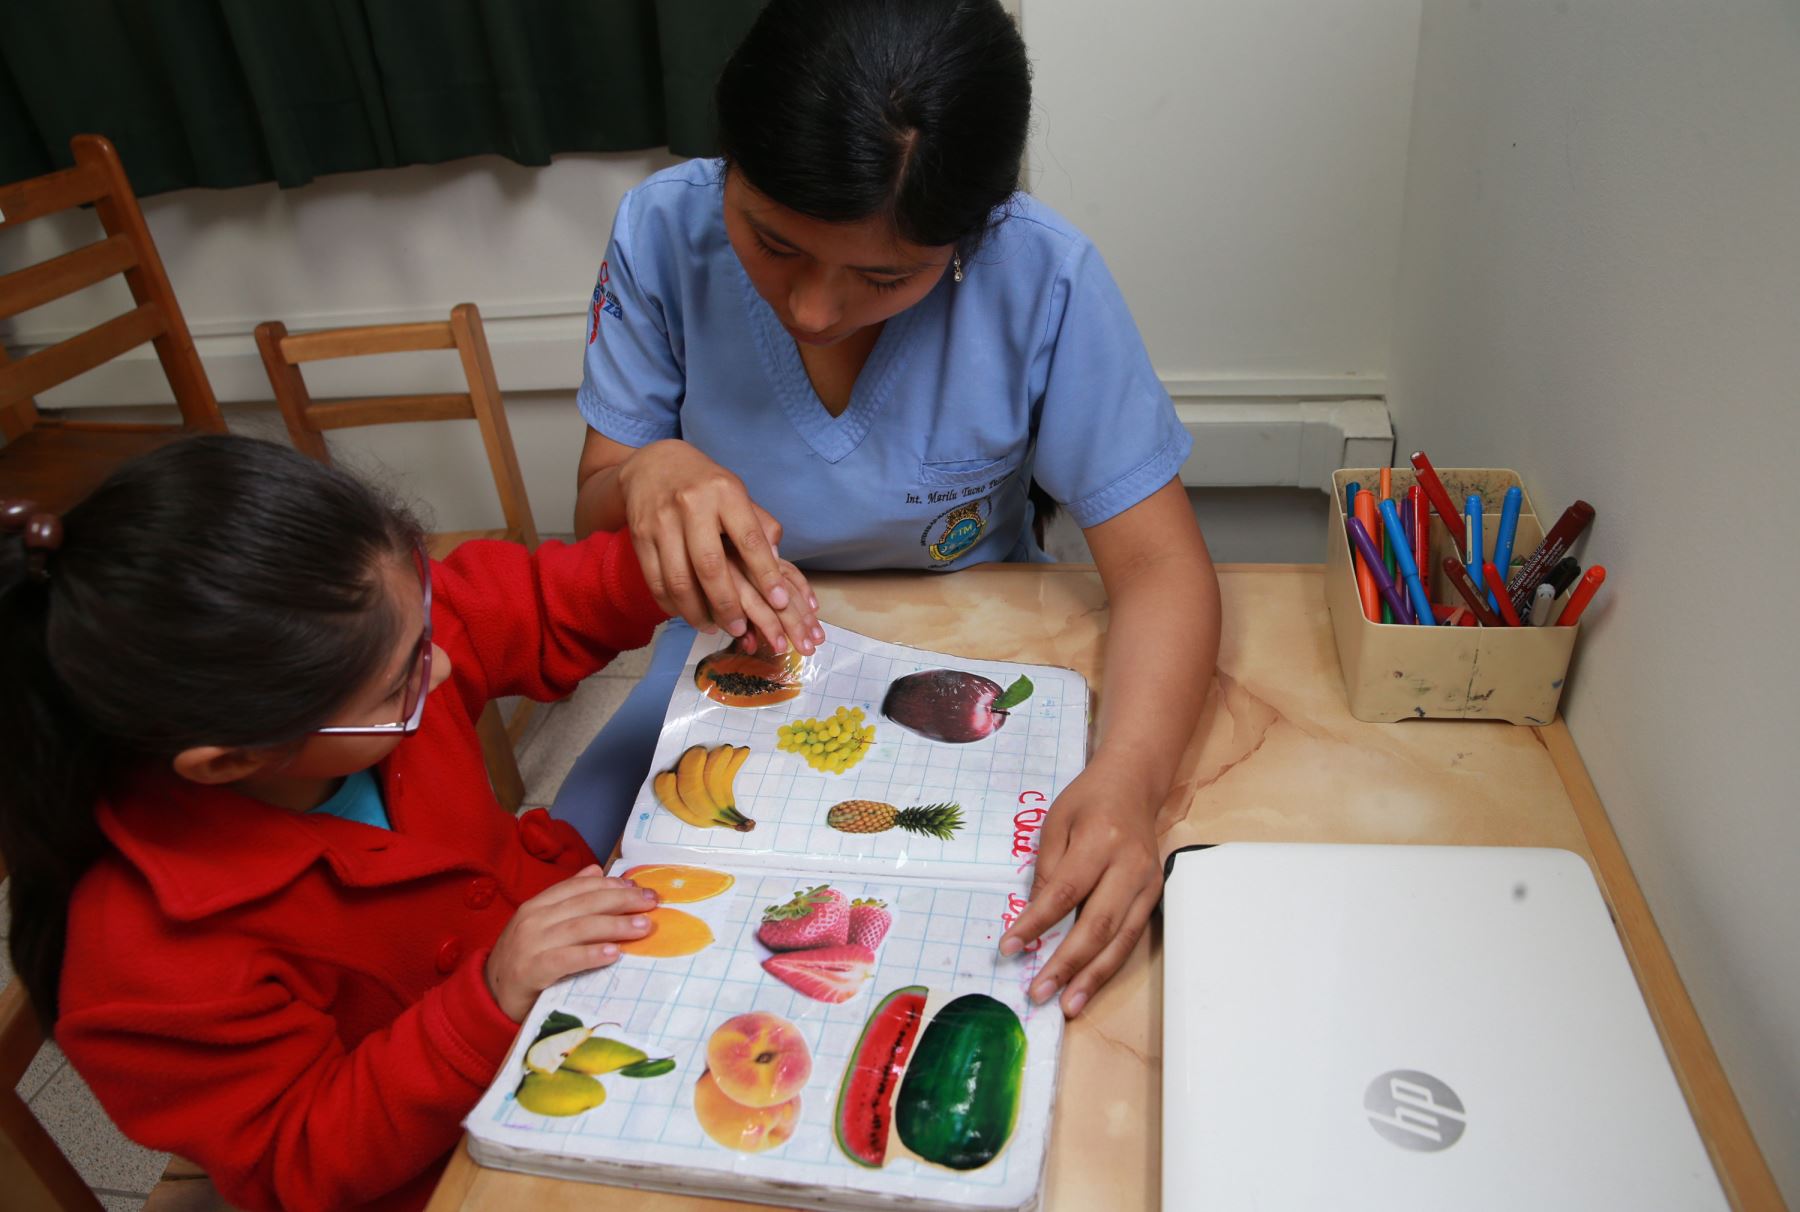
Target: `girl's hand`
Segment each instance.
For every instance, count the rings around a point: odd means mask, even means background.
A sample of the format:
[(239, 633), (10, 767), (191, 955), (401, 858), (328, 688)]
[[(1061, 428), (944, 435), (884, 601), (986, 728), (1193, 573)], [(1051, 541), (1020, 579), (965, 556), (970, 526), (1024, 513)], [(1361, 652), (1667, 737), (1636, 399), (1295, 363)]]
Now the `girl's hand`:
[(598, 866), (592, 865), (522, 904), (500, 934), (488, 957), (485, 973), (489, 990), (499, 1008), (516, 1022), (522, 1021), (543, 989), (568, 975), (610, 965), (619, 955), (618, 943), (643, 937), (649, 931), (649, 921), (641, 915), (656, 906), (655, 894), (626, 880), (605, 877)]
[(795, 566), (780, 560), (776, 548), (782, 532), (778, 523), (750, 499), (740, 479), (682, 440), (655, 441), (633, 453), (620, 468), (618, 480), (628, 527), (653, 596), (664, 609), (709, 635), (719, 628), (738, 638), (754, 625), (777, 653), (791, 645), (809, 655), (824, 637), (816, 617), (816, 599)]
[(1076, 926), (1046, 962), (1029, 995), (1040, 1004), (1061, 992), (1061, 1007), (1068, 1018), (1079, 1014), (1092, 995), (1118, 970), (1139, 939), (1161, 894), (1162, 873), (1153, 821), (1161, 796), (1151, 794), (1138, 777), (1096, 763), (1088, 767), (1052, 806), (1038, 838), (1038, 855), (1029, 906), (1000, 940), (1001, 954), (1014, 955), (1080, 905)]
[[(755, 588), (740, 561), (734, 557), (729, 562), (730, 571), (749, 623), (749, 630), (743, 641), (745, 651), (753, 653), (765, 644), (776, 654), (789, 649), (788, 622), (783, 613), (775, 611)], [(796, 616), (804, 630), (809, 618), (811, 630), (806, 632), (814, 645), (825, 640), (823, 629), (816, 621), (817, 602), (803, 573), (793, 563), (778, 559), (777, 563), (786, 581), (789, 598), (795, 609), (808, 608), (808, 613)], [(810, 645), (800, 651), (812, 652)]]

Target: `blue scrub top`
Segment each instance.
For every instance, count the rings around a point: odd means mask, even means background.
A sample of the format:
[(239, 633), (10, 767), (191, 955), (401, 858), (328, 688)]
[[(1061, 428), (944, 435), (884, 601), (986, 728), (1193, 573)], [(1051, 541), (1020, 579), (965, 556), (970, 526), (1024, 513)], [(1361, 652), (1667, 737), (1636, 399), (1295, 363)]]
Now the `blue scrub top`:
[(621, 203), (589, 311), (580, 410), (591, 428), (627, 446), (680, 437), (741, 478), (751, 497), (783, 525), (782, 555), (807, 569), (963, 568), (980, 562), (1042, 558), (1030, 536), (1029, 482), (1034, 478), (1085, 529), (1142, 501), (1176, 475), (1192, 445), (1153, 369), (1124, 300), (1093, 244), (1043, 204), (1021, 193), (956, 283), (948, 272), (925, 299), (887, 321), (841, 416), (831, 417), (813, 391), (795, 343), (754, 288), (726, 237), (721, 163), (697, 159), (660, 172), (629, 192)]

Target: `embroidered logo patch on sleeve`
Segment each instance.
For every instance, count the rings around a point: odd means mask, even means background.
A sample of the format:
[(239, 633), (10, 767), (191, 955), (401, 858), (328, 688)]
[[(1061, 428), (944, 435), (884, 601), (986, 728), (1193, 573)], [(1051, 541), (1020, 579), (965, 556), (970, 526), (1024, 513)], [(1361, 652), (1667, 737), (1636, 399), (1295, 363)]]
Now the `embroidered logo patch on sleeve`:
[(598, 337), (602, 311), (609, 313), (618, 319), (623, 319), (623, 312), (614, 293), (609, 290), (610, 276), (608, 263), (604, 260), (600, 268), (590, 307), (591, 322), (587, 343), (591, 345)]

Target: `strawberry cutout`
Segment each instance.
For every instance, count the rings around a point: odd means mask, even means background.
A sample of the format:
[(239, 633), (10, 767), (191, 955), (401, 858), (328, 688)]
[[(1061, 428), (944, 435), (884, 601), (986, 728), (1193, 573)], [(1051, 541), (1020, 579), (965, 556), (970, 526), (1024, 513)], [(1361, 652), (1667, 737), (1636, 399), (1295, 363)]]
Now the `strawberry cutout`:
[(883, 901), (859, 898), (851, 902), (848, 920), (848, 943), (867, 947), (872, 951), (879, 946), (891, 926), (892, 917)]
[(872, 949), (859, 945), (846, 945), (777, 954), (764, 961), (762, 966), (769, 974), (808, 998), (831, 1004), (841, 1004), (855, 996), (873, 971), (875, 959)]
[(797, 893), (787, 904), (767, 907), (756, 937), (772, 951), (783, 952), (842, 946), (849, 942), (849, 908), (843, 895), (826, 885)]

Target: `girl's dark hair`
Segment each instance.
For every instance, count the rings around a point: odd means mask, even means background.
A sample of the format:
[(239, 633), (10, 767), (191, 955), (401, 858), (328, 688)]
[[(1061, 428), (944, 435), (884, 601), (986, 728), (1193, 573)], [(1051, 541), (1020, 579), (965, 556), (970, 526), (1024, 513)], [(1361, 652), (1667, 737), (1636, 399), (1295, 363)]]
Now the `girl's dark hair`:
[(973, 253), (1001, 208), (1017, 189), (1030, 109), (1030, 70), (1022, 38), (998, 0), (771, 0), (724, 67), (715, 93), (720, 147), (728, 166), (773, 201), (810, 217), (835, 223), (888, 215), (902, 239), (927, 246), (957, 245), (964, 257)]
[(178, 441), (127, 464), (63, 518), (63, 539), (41, 580), (31, 575), (21, 535), (0, 533), (0, 849), (10, 873), (11, 957), (42, 1020), (54, 1025), (70, 898), (78, 881), (107, 847), (95, 817), (96, 799), (135, 764), (162, 762), (192, 746), (273, 747), (303, 739), (390, 657), (399, 627), (381, 585), (380, 561), (408, 557), (419, 531), (413, 519), (350, 476), (271, 443), (238, 437), (206, 436)]

